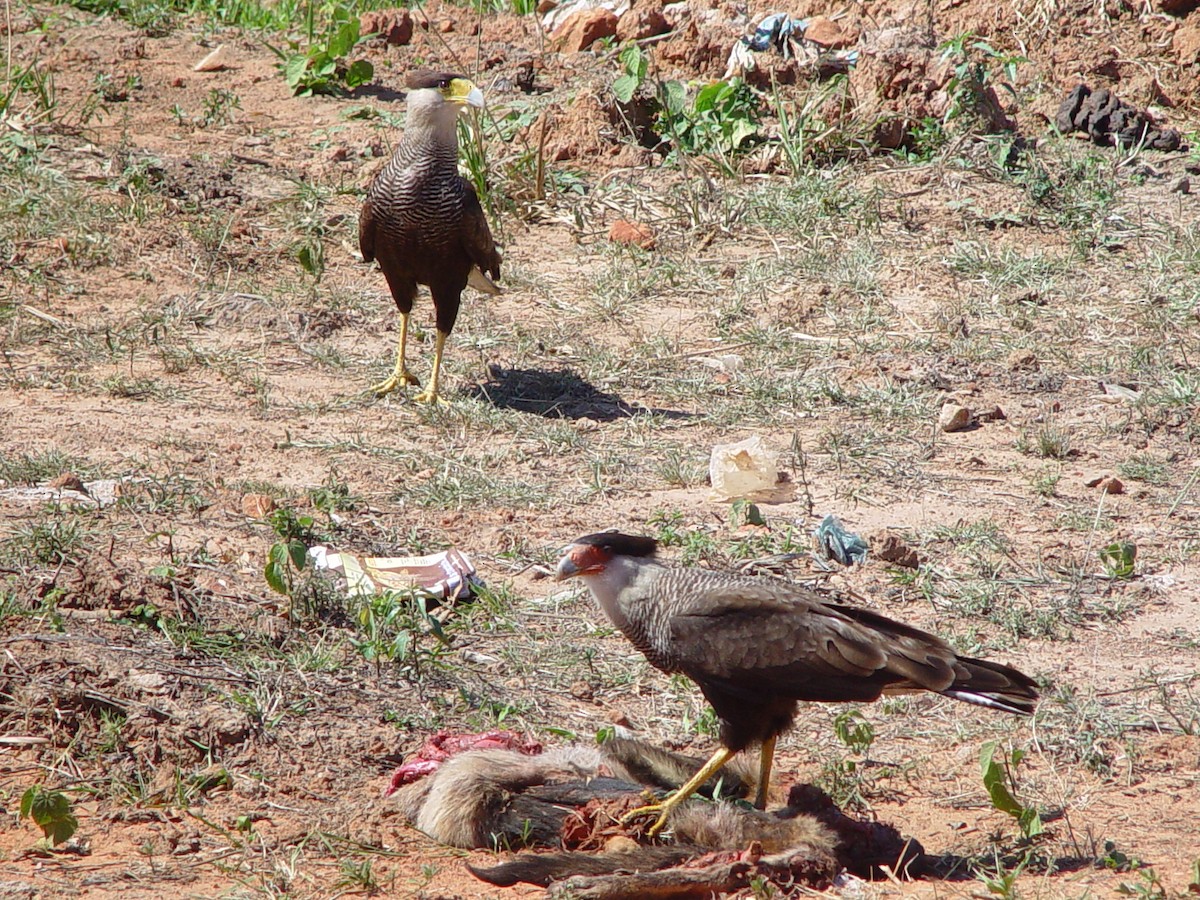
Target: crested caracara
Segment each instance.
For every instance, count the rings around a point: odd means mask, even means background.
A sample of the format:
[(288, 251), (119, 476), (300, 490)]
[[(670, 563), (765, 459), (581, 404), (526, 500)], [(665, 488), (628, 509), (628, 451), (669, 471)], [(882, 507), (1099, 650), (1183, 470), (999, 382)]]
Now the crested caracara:
[(469, 282), (478, 289), (496, 294), (496, 287), (483, 273), (499, 279), (500, 259), (474, 187), (457, 172), (457, 114), (468, 106), (483, 107), (483, 95), (468, 79), (455, 74), (418, 72), (408, 77), (406, 130), (393, 155), (369, 186), (360, 216), (359, 243), (364, 261), (378, 260), (400, 315), (400, 334), (393, 374), (372, 389), (379, 396), (420, 381), (406, 369), (405, 358), (409, 317), (419, 284), (427, 285), (433, 298), (437, 331), (434, 358), (428, 389), (414, 398), (420, 402), (437, 402), (444, 344), (455, 323), (463, 289)]
[(961, 657), (942, 639), (861, 608), (825, 603), (817, 593), (779, 579), (740, 576), (693, 568), (668, 568), (655, 559), (656, 540), (610, 532), (583, 536), (568, 547), (557, 568), (557, 578), (581, 577), (612, 622), (660, 671), (683, 674), (695, 681), (719, 718), (721, 747), (690, 781), (663, 802), (634, 811), (660, 813), (651, 833), (661, 830), (671, 811), (739, 751), (755, 743), (762, 745), (756, 806), (763, 809), (776, 739), (792, 722), (799, 701), (836, 702), (870, 702), (885, 694), (927, 691), (1012, 713), (1031, 714), (1038, 696), (1035, 681), (1013, 668), (989, 661)]

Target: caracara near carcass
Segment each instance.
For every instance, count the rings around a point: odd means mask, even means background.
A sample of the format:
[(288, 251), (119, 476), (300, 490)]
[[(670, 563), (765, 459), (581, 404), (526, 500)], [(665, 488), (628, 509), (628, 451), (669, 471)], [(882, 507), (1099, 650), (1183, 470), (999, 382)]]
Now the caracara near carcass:
[(500, 259), (474, 187), (458, 173), (457, 115), (468, 106), (483, 107), (482, 93), (464, 76), (447, 73), (416, 72), (405, 79), (408, 87), (406, 129), (392, 156), (370, 185), (360, 214), (359, 243), (364, 262), (378, 261), (399, 312), (399, 340), (393, 374), (371, 389), (380, 396), (420, 381), (406, 368), (405, 358), (410, 314), (419, 285), (428, 285), (435, 310), (436, 333), (435, 352), (428, 388), (414, 398), (419, 402), (438, 402), (439, 378), (445, 342), (454, 326), (459, 310), (461, 294), (467, 284), (489, 293), (499, 292), (487, 277), (500, 278)]
[(753, 744), (761, 745), (756, 807), (764, 808), (776, 738), (791, 725), (799, 702), (870, 702), (885, 694), (927, 691), (1012, 713), (1031, 714), (1039, 694), (1034, 680), (1003, 664), (958, 656), (943, 639), (863, 609), (824, 602), (818, 593), (779, 579), (740, 576), (693, 568), (668, 568), (655, 559), (657, 544), (652, 538), (609, 532), (583, 536), (568, 547), (556, 570), (558, 579), (580, 577), (617, 628), (662, 672), (683, 674), (695, 681), (719, 718), (721, 747), (690, 781), (662, 802), (633, 812), (660, 814), (650, 832), (660, 831), (672, 810), (738, 752)]

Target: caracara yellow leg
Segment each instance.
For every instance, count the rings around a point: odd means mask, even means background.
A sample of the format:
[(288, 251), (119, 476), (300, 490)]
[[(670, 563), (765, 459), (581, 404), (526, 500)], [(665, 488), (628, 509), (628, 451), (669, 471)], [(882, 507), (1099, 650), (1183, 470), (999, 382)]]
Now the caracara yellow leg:
[(734, 751), (721, 747), (690, 780), (663, 801), (635, 809), (625, 815), (621, 820), (621, 824), (626, 824), (638, 816), (650, 813), (658, 813), (659, 817), (647, 832), (651, 836), (655, 836), (662, 830), (670, 813), (678, 806), (689, 798), (735, 755)]
[(776, 737), (770, 737), (761, 744), (759, 778), (754, 805), (758, 809), (765, 809), (776, 741)]
[(407, 370), (405, 362), (409, 315), (400, 312), (400, 334), (395, 364), (392, 374), (382, 382), (370, 388), (376, 395), (381, 397), (394, 391), (398, 388), (410, 385), (419, 385), (419, 380)]
[(446, 403), (438, 397), (440, 366), (442, 361), (444, 345), (449, 334), (439, 330), (436, 335), (434, 360), (428, 389), (414, 397), (414, 402), (431, 403), (439, 402)]

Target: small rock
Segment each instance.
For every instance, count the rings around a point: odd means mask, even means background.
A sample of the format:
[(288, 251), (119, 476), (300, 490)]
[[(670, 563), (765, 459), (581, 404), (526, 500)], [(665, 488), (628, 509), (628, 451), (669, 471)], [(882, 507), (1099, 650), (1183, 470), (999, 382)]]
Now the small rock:
[(165, 676), (160, 673), (152, 672), (144, 672), (142, 673), (130, 673), (125, 680), (126, 684), (146, 693), (158, 693), (163, 691), (167, 685)]
[(578, 11), (570, 15), (554, 33), (553, 38), (558, 50), (565, 53), (578, 52), (585, 50), (598, 40), (616, 35), (618, 19), (614, 13), (608, 10), (599, 8)]
[(946, 403), (942, 407), (938, 420), (938, 426), (941, 431), (948, 433), (957, 432), (969, 428), (973, 420), (973, 414), (970, 408), (952, 403)]
[(255, 493), (249, 493), (242, 497), (241, 504), (242, 514), (249, 518), (260, 519), (265, 518), (268, 514), (276, 509), (275, 499), (268, 495)]
[(404, 9), (367, 11), (360, 16), (360, 33), (365, 34), (378, 34), (388, 45), (403, 46), (410, 44), (414, 31), (414, 23), (411, 13)]
[(455, 31), (455, 22), (451, 19), (445, 19), (438, 23), (438, 31), (443, 34), (451, 33)]
[(543, 16), (557, 8), (559, 4), (554, 0), (540, 0), (537, 6), (537, 12), (539, 16)]
[(631, 838), (625, 835), (616, 835), (607, 839), (603, 849), (605, 854), (627, 853), (641, 849), (641, 845), (636, 842)]
[(1183, 176), (1173, 183), (1170, 189), (1171, 192), (1183, 194), (1190, 194), (1191, 186), (1189, 177)]
[(857, 41), (857, 35), (846, 31), (837, 23), (825, 16), (818, 15), (811, 18), (803, 36), (806, 40), (818, 45), (832, 49), (843, 49), (852, 45)]
[(620, 244), (633, 244), (644, 250), (652, 250), (656, 245), (656, 239), (653, 231), (648, 225), (623, 219), (618, 219), (611, 226), (608, 237), (610, 241)]
[(688, 0), (681, 0), (681, 2), (670, 3), (663, 6), (662, 10), (665, 17), (671, 28), (676, 28), (688, 18), (690, 13), (690, 6)]
[(999, 405), (997, 405), (986, 411), (980, 412), (977, 416), (978, 421), (1003, 421), (1007, 420), (1007, 416)]
[(1200, 0), (1158, 0), (1155, 4), (1161, 12), (1175, 16), (1184, 16), (1200, 7)]
[(1088, 487), (1100, 487), (1103, 492), (1110, 495), (1117, 495), (1125, 493), (1124, 483), (1115, 477), (1110, 476), (1106, 476), (1086, 482)]

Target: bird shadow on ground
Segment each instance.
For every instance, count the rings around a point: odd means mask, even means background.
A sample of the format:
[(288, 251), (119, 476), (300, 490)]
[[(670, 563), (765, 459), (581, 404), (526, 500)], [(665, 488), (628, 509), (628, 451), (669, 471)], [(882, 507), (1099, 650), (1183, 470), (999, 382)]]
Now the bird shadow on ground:
[(1033, 863), (1035, 869), (1049, 867), (1055, 872), (1071, 873), (1101, 867), (1101, 861), (1095, 857), (1079, 856), (1062, 857), (1056, 856), (1049, 860), (1035, 854), (1031, 860), (1022, 852), (1010, 851), (1006, 854), (999, 853), (962, 856), (949, 852), (939, 855), (924, 854), (918, 869), (912, 876), (922, 881), (963, 882), (1002, 878), (1006, 872), (1019, 871)]
[(489, 367), (489, 380), (468, 390), (470, 396), (501, 409), (511, 409), (548, 418), (563, 419), (588, 419), (605, 422), (642, 415), (660, 415), (669, 419), (691, 418), (691, 414), (679, 411), (632, 406), (615, 394), (603, 392), (570, 370), (508, 369), (494, 365)]

